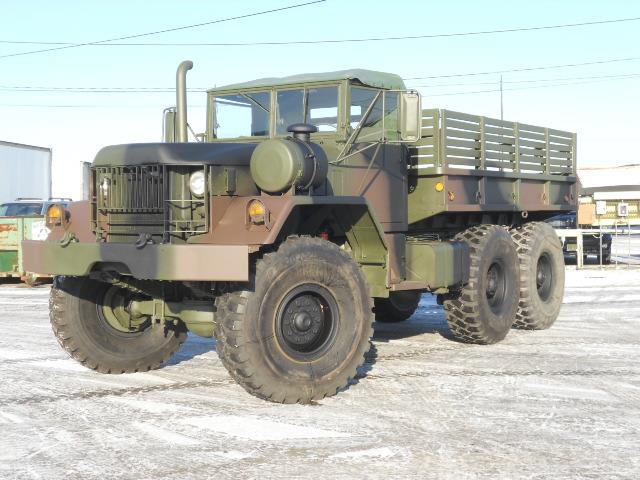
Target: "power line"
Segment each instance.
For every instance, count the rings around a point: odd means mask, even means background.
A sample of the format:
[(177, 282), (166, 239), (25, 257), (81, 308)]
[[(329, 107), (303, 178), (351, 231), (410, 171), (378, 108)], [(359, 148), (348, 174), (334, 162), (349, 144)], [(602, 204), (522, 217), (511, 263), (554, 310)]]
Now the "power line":
[[(617, 74), (609, 75), (589, 76), (567, 77), (560, 77), (524, 80), (506, 80), (502, 83), (507, 84), (537, 83), (542, 82), (552, 82), (572, 80), (602, 79), (615, 78), (634, 77), (640, 75), (640, 73), (629, 73), (627, 74)], [(499, 81), (488, 81), (486, 82), (456, 83), (426, 84), (424, 85), (415, 85), (414, 88), (420, 87), (421, 88), (438, 88), (456, 86), (490, 85), (496, 85)], [(1, 90), (4, 87), (0, 87)]]
[[(59, 93), (175, 93), (174, 87), (60, 87), (38, 86), (15, 86), (0, 85), (0, 91), (32, 93), (38, 92)], [(591, 76), (561, 77), (521, 80), (505, 80), (503, 84), (514, 84), (567, 81), (580, 80), (603, 79), (613, 79), (639, 76), (640, 73), (627, 73), (619, 74)], [(412, 88), (437, 88), (457, 86), (492, 85), (496, 85), (498, 81), (488, 81), (486, 82), (452, 83), (413, 85)], [(207, 88), (189, 88), (188, 91), (194, 93), (203, 93), (207, 91)]]
[[(29, 86), (0, 86), (0, 91), (6, 91), (32, 93), (38, 92), (75, 93), (174, 93), (176, 88), (166, 87), (51, 87)], [(200, 88), (188, 88), (187, 92), (202, 93), (208, 89)]]
[[(131, 108), (142, 109), (152, 109), (161, 111), (164, 107), (156, 105), (137, 105), (121, 104), (123, 105), (111, 104), (107, 105), (101, 104), (0, 104), (0, 106), (9, 108), (13, 107), (28, 108), (84, 108), (107, 109), (116, 109), (120, 108), (127, 109)], [(206, 105), (190, 105), (189, 108), (197, 109), (206, 108)]]
[(325, 2), (327, 0), (313, 0), (307, 2), (246, 14), (189, 25), (171, 28), (150, 32), (142, 33), (91, 42), (77, 43), (63, 45), (50, 48), (9, 54), (4, 55), (0, 55), (0, 59), (3, 58), (28, 55), (53, 51), (106, 43), (161, 34), (226, 22), (243, 19), (278, 12)]
[[(595, 80), (591, 80), (541, 85), (536, 85), (523, 87), (507, 88), (502, 89), (505, 91), (530, 90), (531, 89), (547, 88), (563, 86), (577, 85), (595, 83), (606, 81), (636, 79), (640, 78), (640, 73), (632, 76), (622, 76), (618, 78), (614, 78)], [(426, 97), (455, 96), (471, 94), (488, 93), (500, 92), (500, 88), (496, 89), (492, 89), (471, 91), (442, 93), (438, 94), (427, 94)]]
[(464, 73), (428, 76), (422, 77), (406, 77), (402, 80), (423, 80), (441, 78), (447, 78), (471, 76), (476, 76), (498, 74), (518, 72), (542, 70), (574, 67), (604, 64), (620, 62), (635, 61), (640, 60), (640, 57), (630, 57), (626, 58), (612, 59), (578, 63), (554, 65), (549, 66), (529, 67), (510, 69), (492, 71)]
[[(309, 40), (274, 41), (252, 42), (180, 43), (110, 43), (115, 41), (173, 31), (193, 27), (189, 26), (149, 33), (96, 42), (92, 42), (81, 44), (61, 42), (49, 42), (0, 40), (0, 43), (13, 44), (58, 45), (63, 45), (57, 48), (68, 48), (76, 46), (139, 46), (149, 47), (188, 46), (192, 47), (203, 46), (218, 46), (235, 47), (258, 46), (302, 45), (348, 43), (392, 41), (439, 38), (470, 36), (532, 31), (558, 29), (639, 21), (640, 17), (632, 17), (624, 18), (574, 23), (500, 29), (464, 32), (457, 32), (437, 34), (381, 37)], [(219, 22), (219, 21), (195, 25), (200, 26)], [(295, 6), (301, 6), (319, 2), (311, 2)], [(284, 9), (279, 9), (260, 13), (267, 13)], [(245, 17), (235, 17), (234, 19)]]
[[(107, 109), (114, 108), (136, 108), (159, 109), (159, 106), (143, 105), (121, 105), (111, 104), (107, 105), (93, 104), (0, 104), (3, 107), (18, 107), (41, 108), (95, 108), (99, 109), (103, 108)], [(593, 80), (589, 80), (561, 83), (510, 88), (503, 88), (503, 91), (513, 91), (576, 85), (595, 83), (606, 81), (624, 80), (633, 79), (640, 79), (640, 74), (630, 74), (612, 78), (605, 76)], [(424, 97), (457, 96), (472, 94), (489, 93), (499, 92), (501, 89), (487, 89), (483, 90), (457, 92), (453, 92), (437, 94), (428, 94)], [(193, 108), (206, 108), (206, 105), (193, 105)]]

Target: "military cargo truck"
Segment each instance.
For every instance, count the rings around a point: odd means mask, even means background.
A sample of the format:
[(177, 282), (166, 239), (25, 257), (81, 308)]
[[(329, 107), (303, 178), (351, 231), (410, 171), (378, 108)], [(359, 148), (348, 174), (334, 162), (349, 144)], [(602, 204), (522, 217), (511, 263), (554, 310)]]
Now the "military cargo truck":
[(47, 218), (52, 232), (46, 242), (24, 242), (28, 269), (57, 275), (51, 293), (51, 323), (61, 346), (83, 365), (106, 374), (154, 369), (170, 358), (185, 340), (187, 331), (216, 338), (219, 357), (233, 378), (251, 394), (274, 402), (305, 403), (328, 396), (346, 387), (364, 361), (374, 321), (401, 322), (413, 313), (423, 292), (435, 294), (443, 305), (453, 339), (485, 345), (503, 340), (511, 328), (547, 329), (558, 316), (564, 290), (564, 268), (561, 242), (543, 219), (575, 208), (576, 138), (572, 133), (444, 110), (422, 109), (419, 92), (407, 90), (400, 76), (365, 69), (260, 80), (208, 90), (207, 128), (199, 142), (187, 142), (186, 73), (192, 62), (183, 62), (177, 70), (177, 108), (166, 111), (164, 143), (107, 146), (99, 152), (93, 162), (90, 201), (72, 203)]

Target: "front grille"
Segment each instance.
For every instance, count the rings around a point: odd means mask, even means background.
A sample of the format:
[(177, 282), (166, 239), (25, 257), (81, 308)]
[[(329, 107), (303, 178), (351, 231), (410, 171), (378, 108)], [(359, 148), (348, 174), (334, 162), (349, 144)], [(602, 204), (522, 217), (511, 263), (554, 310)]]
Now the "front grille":
[(190, 172), (199, 167), (189, 167), (165, 165), (144, 165), (139, 166), (95, 167), (92, 172), (92, 227), (98, 238), (108, 242), (132, 243), (139, 240), (144, 233), (153, 243), (184, 242), (189, 236), (208, 232), (208, 210), (204, 199), (191, 198), (187, 184)]
[(157, 165), (145, 166), (105, 167), (97, 167), (95, 171), (97, 208), (107, 213), (163, 213), (164, 200), (164, 172), (162, 167)]

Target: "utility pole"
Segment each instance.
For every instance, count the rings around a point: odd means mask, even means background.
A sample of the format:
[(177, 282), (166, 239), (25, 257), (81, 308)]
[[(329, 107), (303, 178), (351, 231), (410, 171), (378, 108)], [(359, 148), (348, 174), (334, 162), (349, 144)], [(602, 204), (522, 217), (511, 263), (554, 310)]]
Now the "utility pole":
[(500, 119), (503, 120), (503, 78), (501, 74), (500, 79)]

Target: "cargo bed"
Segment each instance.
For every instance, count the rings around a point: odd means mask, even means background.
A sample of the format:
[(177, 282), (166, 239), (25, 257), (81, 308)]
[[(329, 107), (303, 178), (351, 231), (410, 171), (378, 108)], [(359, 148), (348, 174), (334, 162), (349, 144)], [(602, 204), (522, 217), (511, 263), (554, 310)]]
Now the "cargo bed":
[(409, 222), (444, 212), (520, 211), (527, 212), (548, 211), (552, 212), (574, 210), (576, 195), (576, 134), (558, 130), (445, 110), (423, 109), (421, 139), (411, 147), (409, 208), (410, 216)]

